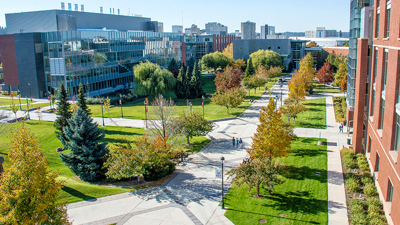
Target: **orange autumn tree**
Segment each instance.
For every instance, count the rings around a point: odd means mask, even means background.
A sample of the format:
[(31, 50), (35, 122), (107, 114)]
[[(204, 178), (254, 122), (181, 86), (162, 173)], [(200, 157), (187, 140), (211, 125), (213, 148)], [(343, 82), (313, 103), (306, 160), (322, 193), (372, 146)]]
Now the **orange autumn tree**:
[(289, 149), (291, 144), (291, 141), (294, 135), (293, 132), (293, 128), (287, 123), (283, 122), (281, 113), (277, 110), (275, 110), (275, 103), (273, 99), (274, 98), (270, 98), (268, 106), (266, 108), (262, 107), (259, 119), (260, 123), (257, 127), (257, 130), (253, 138), (252, 149), (248, 151), (250, 155), (253, 159), (266, 158), (285, 157), (290, 153)]
[(172, 156), (176, 154), (171, 145), (167, 143), (167, 138), (162, 139), (159, 135), (155, 141), (146, 137), (143, 137), (133, 144), (129, 144), (115, 148), (113, 152), (109, 156), (109, 158), (105, 164), (105, 167), (109, 169), (105, 175), (109, 178), (116, 179), (131, 178), (129, 177), (144, 175), (146, 180), (156, 180), (165, 176), (175, 170), (175, 165), (171, 160)]
[(305, 99), (306, 93), (306, 83), (302, 76), (299, 74), (297, 70), (293, 73), (293, 74), (288, 86), (289, 88), (289, 99), (291, 99), (295, 101), (300, 101)]
[(40, 149), (39, 144), (28, 128), (21, 128), (14, 134), (14, 138), (11, 142), (11, 151), (8, 153), (9, 163), (5, 165), (4, 171), (0, 176), (0, 224), (26, 224), (30, 225), (37, 224), (69, 224), (67, 217), (66, 208), (64, 203), (57, 203), (62, 185), (57, 179), (58, 175), (54, 172), (50, 172), (46, 158)]
[(227, 66), (223, 72), (218, 72), (216, 73), (215, 82), (217, 92), (222, 91), (226, 91), (236, 87), (240, 87), (241, 77), (243, 73), (241, 69), (229, 66)]

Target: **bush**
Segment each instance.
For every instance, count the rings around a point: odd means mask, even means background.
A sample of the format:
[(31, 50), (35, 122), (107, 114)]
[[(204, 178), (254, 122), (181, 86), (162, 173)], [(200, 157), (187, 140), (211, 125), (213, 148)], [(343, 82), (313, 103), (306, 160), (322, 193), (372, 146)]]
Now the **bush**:
[(373, 179), (371, 177), (367, 176), (363, 176), (361, 179), (362, 184), (365, 185), (371, 183), (373, 183)]
[(354, 169), (356, 167), (356, 163), (354, 159), (352, 158), (347, 157), (343, 157), (343, 163), (346, 168)]
[(382, 210), (381, 207), (373, 205), (371, 205), (368, 207), (368, 211), (369, 215), (371, 213), (375, 213), (379, 214), (381, 211)]
[(150, 168), (146, 168), (146, 171), (144, 175), (144, 179), (147, 181), (155, 181), (168, 175), (174, 172), (175, 170), (175, 163), (173, 162), (169, 162), (162, 167)]
[(376, 188), (374, 184), (375, 183), (367, 183), (366, 185), (365, 183), (364, 190), (364, 194), (368, 195), (367, 196), (367, 197), (376, 196), (377, 194)]
[(357, 179), (353, 178), (348, 178), (350, 179), (346, 179), (346, 188), (350, 191), (354, 192), (358, 192), (359, 188), (359, 181)]
[(350, 223), (352, 225), (367, 225), (366, 216), (366, 215), (362, 213), (352, 214), (352, 219)]
[(374, 197), (370, 197), (366, 199), (366, 203), (368, 207), (372, 206), (376, 206), (380, 208), (381, 209), (382, 209), (382, 205), (381, 201), (377, 198)]
[(349, 203), (348, 202), (350, 208), (354, 207), (355, 206), (359, 205), (363, 207), (364, 207), (364, 205), (363, 201), (359, 199), (354, 198), (350, 200)]
[(355, 205), (351, 207), (350, 210), (352, 214), (364, 213), (365, 211), (363, 205)]
[(386, 222), (386, 218), (384, 216), (380, 215), (373, 215), (375, 216), (371, 217), (370, 218), (369, 224), (372, 225), (384, 225), (388, 224)]

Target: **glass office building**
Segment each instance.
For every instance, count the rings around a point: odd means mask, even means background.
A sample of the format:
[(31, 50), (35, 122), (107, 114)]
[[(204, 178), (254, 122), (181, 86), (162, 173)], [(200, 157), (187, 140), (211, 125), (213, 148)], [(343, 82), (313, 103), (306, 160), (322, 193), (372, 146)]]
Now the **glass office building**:
[(77, 31), (65, 31), (47, 32), (41, 34), (43, 47), (43, 52), (45, 76), (47, 92), (54, 93), (60, 86), (61, 82), (65, 83), (70, 97), (76, 94), (80, 83), (84, 85), (85, 92), (89, 92), (108, 93), (110, 88), (114, 88), (121, 85), (125, 86), (133, 82), (133, 66), (139, 63), (147, 60), (158, 64), (162, 67), (166, 67), (173, 58), (180, 62), (181, 58), (181, 45), (179, 33), (168, 33), (123, 31), (79, 30)]

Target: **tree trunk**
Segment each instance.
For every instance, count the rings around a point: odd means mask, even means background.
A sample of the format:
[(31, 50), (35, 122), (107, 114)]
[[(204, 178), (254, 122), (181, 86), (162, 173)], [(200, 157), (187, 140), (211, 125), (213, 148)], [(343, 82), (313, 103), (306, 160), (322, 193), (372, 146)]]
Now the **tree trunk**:
[(229, 106), (226, 106), (227, 110), (227, 114), (229, 114)]
[(257, 87), (256, 89), (255, 87), (255, 92), (254, 93), (256, 94)]
[(187, 144), (190, 145), (190, 139), (188, 135), (187, 140)]
[(257, 197), (259, 197), (260, 196), (259, 191), (260, 187), (259, 189), (259, 186), (256, 187), (257, 191)]

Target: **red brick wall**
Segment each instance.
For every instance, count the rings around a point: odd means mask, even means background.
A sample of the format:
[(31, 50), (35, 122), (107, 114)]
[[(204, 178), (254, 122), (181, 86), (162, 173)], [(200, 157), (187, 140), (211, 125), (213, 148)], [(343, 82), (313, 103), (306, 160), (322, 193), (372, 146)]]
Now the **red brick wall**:
[(332, 54), (333, 53), (337, 54), (337, 55), (341, 54), (344, 55), (348, 55), (349, 53), (349, 48), (347, 47), (348, 48), (341, 47), (337, 48), (333, 47), (323, 47), (323, 49)]
[(357, 61), (357, 65), (356, 84), (357, 90), (355, 96), (354, 116), (353, 127), (353, 148), (357, 154), (362, 152), (363, 123), (364, 113), (365, 98), (366, 88), (366, 80), (368, 67), (367, 63), (368, 59), (368, 39), (359, 39), (358, 42), (357, 55), (359, 56)]
[(0, 52), (2, 56), (3, 67), (4, 81), (5, 85), (19, 85), (18, 74), (18, 70), (17, 65), (15, 48), (14, 35), (0, 35)]
[(228, 45), (234, 41), (235, 37), (234, 35), (213, 35), (213, 49), (214, 53), (216, 51), (222, 52), (226, 47)]

